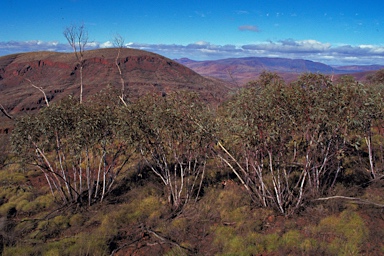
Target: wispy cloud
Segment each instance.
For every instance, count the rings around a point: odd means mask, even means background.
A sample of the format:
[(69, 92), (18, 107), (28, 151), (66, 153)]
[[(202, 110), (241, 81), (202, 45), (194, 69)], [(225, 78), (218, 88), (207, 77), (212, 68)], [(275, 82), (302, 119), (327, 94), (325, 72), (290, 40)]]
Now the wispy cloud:
[(238, 29), (241, 31), (246, 31), (259, 32), (259, 28), (257, 26), (251, 25), (241, 25), (243, 26), (239, 26)]
[(238, 10), (234, 12), (239, 15), (244, 15), (249, 14), (249, 11), (243, 10)]
[[(333, 65), (356, 64), (380, 64), (384, 65), (384, 46), (380, 45), (334, 45), (314, 40), (304, 40), (284, 39), (286, 40), (262, 42), (240, 45), (218, 45), (205, 41), (198, 41), (187, 45), (173, 44), (157, 44), (127, 43), (126, 47), (139, 49), (157, 53), (170, 58), (177, 58), (186, 57), (196, 60), (203, 60), (229, 58), (244, 57), (276, 57), (313, 60)], [(15, 53), (37, 51), (47, 51), (70, 52), (72, 51), (68, 44), (61, 43), (56, 41), (49, 42), (39, 41), (26, 41), (22, 42), (12, 41), (7, 42), (0, 42), (0, 56)], [(95, 42), (90, 43), (87, 49), (94, 49), (112, 47), (112, 43), (108, 41), (103, 43)]]
[(64, 44), (57, 41), (48, 41), (48, 42), (36, 40), (32, 40), (30, 41), (16, 41), (0, 42), (0, 56), (10, 54), (23, 52), (44, 51), (55, 51), (62, 52), (71, 51), (72, 48), (68, 44)]
[(257, 44), (243, 45), (242, 48), (246, 50), (255, 51), (262, 53), (275, 53), (273, 54), (279, 53), (283, 54), (284, 53), (292, 54), (315, 53), (321, 53), (325, 52), (331, 48), (331, 44), (327, 43), (323, 43), (313, 40), (308, 40), (296, 41), (292, 39), (287, 39), (276, 42), (261, 43)]

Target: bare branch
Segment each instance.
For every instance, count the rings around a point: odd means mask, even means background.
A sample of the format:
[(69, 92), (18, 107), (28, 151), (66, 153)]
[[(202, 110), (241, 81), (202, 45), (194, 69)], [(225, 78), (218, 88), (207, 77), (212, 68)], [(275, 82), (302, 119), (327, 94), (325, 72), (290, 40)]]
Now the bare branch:
[(117, 48), (118, 46), (118, 52), (115, 60), (115, 64), (119, 72), (121, 85), (121, 96), (119, 96), (119, 97), (125, 106), (127, 105), (124, 99), (125, 82), (123, 78), (122, 72), (120, 66), (120, 62), (119, 64), (118, 60), (120, 56), (121, 50), (124, 46), (124, 39), (121, 35), (117, 34), (116, 33), (114, 40), (114, 44)]
[(86, 30), (84, 25), (82, 25), (78, 28), (77, 37), (77, 41), (79, 52), (81, 56), (82, 59), (84, 51), (86, 46), (88, 42), (88, 34), (87, 30)]
[(75, 53), (76, 53), (77, 50), (75, 42), (75, 26), (69, 26), (71, 27), (67, 27), (64, 31), (63, 34), (67, 40), (69, 44), (72, 48)]
[(316, 201), (324, 201), (338, 199), (348, 200), (353, 202), (357, 204), (363, 204), (372, 205), (377, 207), (384, 208), (384, 204), (380, 204), (363, 199), (359, 198), (350, 197), (342, 196), (332, 196), (330, 197), (320, 198), (313, 200)]
[(0, 111), (7, 117), (12, 120), (13, 118), (6, 110), (3, 105), (0, 104)]
[(189, 248), (183, 246), (178, 243), (174, 240), (170, 238), (163, 236), (159, 233), (149, 228), (144, 227), (144, 230), (148, 233), (153, 235), (160, 240), (165, 243), (168, 243), (178, 247), (178, 248), (186, 250), (190, 252), (192, 252), (193, 251)]
[(75, 54), (77, 61), (80, 66), (80, 103), (82, 103), (83, 93), (83, 75), (84, 57), (83, 59), (85, 48), (88, 42), (88, 33), (84, 25), (82, 23), (82, 25), (78, 27), (74, 25), (71, 26), (66, 28), (63, 33), (69, 44), (72, 48)]
[(30, 83), (32, 87), (36, 88), (37, 89), (43, 93), (46, 105), (47, 105), (48, 108), (49, 106), (49, 102), (45, 92), (44, 91), (42, 87), (39, 87), (33, 84), (31, 80), (27, 78), (23, 78)]
[(116, 34), (114, 38), (114, 41), (113, 42), (115, 47), (122, 48), (124, 47), (124, 41), (125, 41), (123, 37), (119, 34)]

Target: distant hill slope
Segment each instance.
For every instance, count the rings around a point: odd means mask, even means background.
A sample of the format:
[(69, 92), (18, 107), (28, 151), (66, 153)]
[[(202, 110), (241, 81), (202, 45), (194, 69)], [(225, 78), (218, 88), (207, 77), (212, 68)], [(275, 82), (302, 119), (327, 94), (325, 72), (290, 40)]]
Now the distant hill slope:
[[(31, 85), (28, 79), (35, 85), (42, 88), (51, 99), (60, 98), (69, 94), (79, 95), (80, 79), (79, 70), (74, 53), (40, 52), (16, 54), (0, 57), (0, 102), (10, 113), (27, 109), (37, 108), (45, 102), (40, 102), (42, 93)], [(140, 50), (123, 48), (118, 61), (122, 70), (124, 80), (126, 84), (126, 93), (131, 97), (137, 97), (148, 92), (166, 93), (173, 90), (186, 89), (197, 91), (208, 100), (219, 100), (225, 93), (224, 83), (217, 80), (205, 78), (181, 64), (157, 54)], [(114, 86), (120, 90), (120, 77), (115, 62), (118, 51), (115, 47), (114, 48), (86, 51), (84, 57), (85, 61), (83, 70), (84, 90), (84, 96), (97, 92), (109, 85)]]
[[(71, 94), (78, 96), (80, 88), (80, 79), (79, 70), (74, 53), (39, 52), (16, 54), (0, 57), (0, 104), (12, 115), (16, 114), (21, 111), (28, 111), (38, 109), (44, 106), (43, 94), (31, 85), (31, 82), (36, 86), (44, 90), (50, 100), (54, 101)], [(157, 54), (145, 51), (123, 48), (120, 53), (119, 61), (125, 83), (125, 94), (134, 98), (149, 92), (158, 93), (167, 93), (174, 90), (189, 90), (198, 92), (205, 100), (212, 102), (219, 102), (228, 93), (227, 84), (216, 79), (205, 78), (181, 64)], [(110, 85), (120, 90), (121, 86), (119, 73), (115, 63), (118, 51), (115, 47), (114, 48), (86, 51), (84, 57), (85, 61), (83, 70), (84, 98), (97, 92)], [(6, 120), (4, 115), (0, 113), (0, 121)]]
[(226, 80), (230, 80), (234, 79), (241, 84), (255, 78), (263, 71), (268, 71), (287, 74), (286, 76), (307, 72), (331, 73), (336, 71), (333, 67), (326, 65), (322, 63), (299, 59), (276, 58), (256, 57), (248, 57), (246, 58), (233, 58), (208, 61), (194, 61), (186, 58), (178, 59), (176, 61), (192, 69), (198, 73), (205, 76), (210, 76)]
[(376, 71), (384, 68), (384, 65), (351, 65), (349, 66), (335, 66), (334, 68), (339, 71), (337, 72), (344, 73), (352, 73), (361, 72), (372, 71)]
[[(255, 57), (248, 57), (246, 58), (233, 58), (208, 61), (196, 61), (185, 58), (177, 59), (176, 61), (190, 68), (200, 74), (205, 76), (214, 77), (224, 80), (234, 82), (242, 85), (251, 80), (257, 79), (258, 76), (261, 72), (266, 71), (275, 72), (282, 76), (287, 81), (291, 81), (296, 79), (298, 75), (306, 72), (338, 75), (345, 74), (353, 74), (355, 77), (355, 73), (359, 72), (374, 71), (384, 68), (384, 66), (375, 65), (367, 66), (343, 66), (333, 67), (323, 63), (300, 59), (277, 58)], [(359, 75), (357, 73), (356, 77), (363, 78), (363, 74)]]

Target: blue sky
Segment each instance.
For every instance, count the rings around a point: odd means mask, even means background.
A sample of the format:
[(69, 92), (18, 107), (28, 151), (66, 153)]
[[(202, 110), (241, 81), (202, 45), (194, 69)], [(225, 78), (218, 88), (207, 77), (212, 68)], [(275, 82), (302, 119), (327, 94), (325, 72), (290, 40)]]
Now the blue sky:
[(271, 0), (258, 1), (242, 0), (231, 1), (225, 0), (168, 0), (164, 1), (134, 0), (63, 0), (59, 1), (45, 0), (2, 0), (0, 12), (1, 27), (0, 32), (0, 56), (20, 52), (48, 50), (57, 51), (71, 51), (62, 32), (67, 26), (84, 24), (89, 34), (89, 48), (111, 47), (114, 36), (119, 33), (124, 39), (126, 46), (156, 52), (172, 59), (186, 57), (196, 60), (202, 60), (252, 56), (298, 58), (308, 59), (334, 65), (349, 64), (384, 64), (384, 1), (357, 1)]

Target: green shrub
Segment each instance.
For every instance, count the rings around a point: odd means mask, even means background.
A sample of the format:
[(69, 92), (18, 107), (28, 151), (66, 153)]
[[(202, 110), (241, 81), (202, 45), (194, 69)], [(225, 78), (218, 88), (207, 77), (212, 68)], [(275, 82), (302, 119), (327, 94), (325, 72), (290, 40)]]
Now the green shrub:
[(290, 250), (295, 250), (299, 249), (302, 242), (303, 238), (302, 234), (299, 231), (295, 230), (289, 230), (287, 233), (283, 234), (282, 238), (281, 239), (281, 244), (283, 248)]
[(355, 212), (349, 210), (345, 210), (338, 216), (333, 216), (327, 217), (320, 221), (319, 225), (314, 230), (315, 234), (318, 238), (326, 237), (326, 239), (323, 238), (322, 245), (324, 248), (325, 246), (330, 253), (340, 255), (359, 255), (362, 246), (365, 240), (368, 236), (369, 231), (366, 226), (362, 218)]
[(127, 217), (129, 222), (133, 222), (142, 221), (150, 219), (157, 218), (161, 215), (161, 207), (162, 205), (159, 198), (156, 196), (148, 196), (148, 197), (141, 199), (137, 199), (133, 201), (130, 205), (130, 209), (127, 213)]
[(37, 197), (35, 200), (31, 201), (26, 204), (23, 205), (20, 210), (23, 212), (32, 214), (40, 212), (50, 208), (54, 203), (54, 199), (51, 194), (45, 194), (47, 195), (42, 195)]
[(167, 256), (187, 256), (188, 254), (185, 249), (183, 249), (179, 247), (175, 247), (173, 248), (164, 255)]
[(7, 203), (6, 203), (0, 206), (0, 216), (8, 216), (11, 210), (16, 209), (16, 204), (13, 202), (9, 202)]
[(19, 246), (11, 247), (5, 247), (2, 255), (5, 256), (23, 256), (38, 255), (38, 253), (36, 251), (36, 249), (29, 245), (17, 245)]
[(77, 213), (77, 214), (72, 215), (69, 221), (69, 225), (72, 226), (79, 227), (83, 225), (85, 223), (86, 219), (82, 214)]
[(38, 223), (37, 226), (36, 230), (34, 232), (30, 233), (30, 238), (33, 239), (41, 239), (43, 240), (51, 238), (58, 235), (66, 229), (70, 227), (69, 222), (69, 218), (66, 216), (61, 215), (57, 216), (52, 219), (43, 220)]
[(265, 236), (262, 241), (264, 245), (265, 250), (269, 253), (278, 251), (278, 250), (280, 246), (280, 238), (278, 234), (275, 233), (266, 235)]
[(74, 240), (71, 245), (64, 249), (62, 255), (69, 255), (67, 256), (76, 255), (98, 255), (102, 256), (105, 255), (109, 255), (108, 245), (106, 239), (96, 234), (82, 233), (81, 233), (74, 237)]

